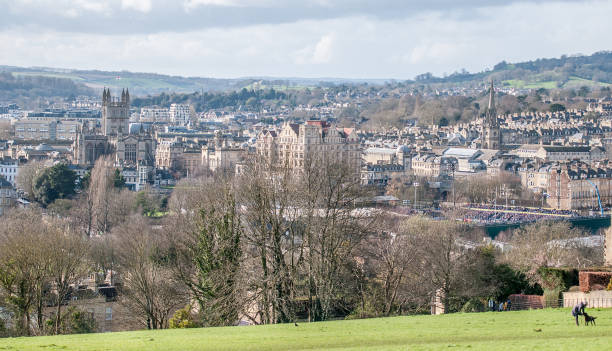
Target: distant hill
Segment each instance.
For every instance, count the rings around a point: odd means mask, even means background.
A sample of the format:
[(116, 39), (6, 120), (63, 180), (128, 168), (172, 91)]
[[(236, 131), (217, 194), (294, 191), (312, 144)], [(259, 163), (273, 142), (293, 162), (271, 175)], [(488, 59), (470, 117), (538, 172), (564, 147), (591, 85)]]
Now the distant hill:
[[(27, 68), (11, 66), (0, 66), (0, 74), (11, 73), (16, 79), (10, 84), (4, 84), (8, 79), (6, 74), (0, 80), (0, 99), (22, 94), (45, 96), (64, 96), (67, 91), (54, 92), (55, 86), (68, 87), (70, 81), (74, 84), (69, 94), (98, 94), (102, 87), (118, 88), (129, 87), (131, 93), (136, 96), (156, 95), (162, 93), (181, 93), (235, 91), (245, 88), (249, 89), (272, 88), (278, 91), (301, 89), (308, 87), (344, 84), (380, 84), (396, 82), (391, 79), (386, 79), (294, 78), (253, 77), (230, 79), (173, 76), (151, 73), (139, 73), (124, 71), (79, 70), (38, 67)], [(430, 73), (420, 74), (413, 79), (402, 83), (408, 85), (469, 86), (481, 85), (485, 81), (493, 79), (506, 86), (522, 89), (553, 88), (576, 88), (582, 86), (606, 86), (612, 84), (612, 51), (601, 51), (589, 56), (563, 56), (559, 58), (549, 58), (517, 63), (500, 62), (490, 70), (484, 70), (477, 73), (457, 72), (445, 77), (436, 77)], [(40, 77), (41, 88), (29, 91), (27, 85)], [(15, 84), (20, 87), (15, 93)]]
[(481, 83), (485, 80), (493, 79), (507, 86), (522, 89), (533, 89), (544, 88), (548, 89), (563, 88), (577, 88), (583, 86), (607, 86), (612, 84), (612, 51), (601, 51), (588, 56), (579, 55), (573, 56), (563, 56), (559, 58), (547, 58), (517, 63), (510, 63), (503, 61), (494, 66), (492, 70), (487, 70), (477, 73), (457, 72), (445, 77), (436, 77), (429, 73), (422, 74), (415, 77), (414, 83), (427, 84), (469, 85), (473, 83)]
[(302, 78), (245, 77), (247, 78), (226, 79), (172, 76), (152, 73), (138, 73), (126, 71), (107, 71), (62, 69), (43, 67), (35, 67), (27, 68), (11, 66), (0, 66), (0, 73), (5, 72), (12, 73), (16, 78), (27, 77), (42, 77), (58, 79), (67, 79), (95, 90), (100, 90), (104, 87), (119, 88), (129, 87), (131, 94), (140, 96), (153, 95), (164, 93), (184, 93), (226, 91), (235, 91), (244, 88), (273, 88), (278, 90), (297, 89), (328, 84), (357, 83), (369, 82), (374, 83), (384, 83), (386, 80), (372, 80), (325, 78), (318, 79)]

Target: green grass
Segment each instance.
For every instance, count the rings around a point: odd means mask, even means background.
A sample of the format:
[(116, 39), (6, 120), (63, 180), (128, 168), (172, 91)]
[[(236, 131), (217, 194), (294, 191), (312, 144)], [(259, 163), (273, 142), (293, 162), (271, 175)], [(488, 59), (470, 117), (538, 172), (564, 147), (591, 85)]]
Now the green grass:
[(126, 350), (192, 351), (199, 350), (416, 350), (444, 350), (453, 349), (490, 350), (607, 350), (612, 344), (612, 309), (588, 310), (598, 318), (596, 327), (575, 326), (568, 309), (551, 309), (547, 310), (508, 312), (494, 312), (470, 314), (456, 314), (437, 316), (419, 316), (311, 323), (300, 323), (297, 328), (292, 324), (261, 326), (149, 331), (5, 339), (0, 340), (0, 350)]
[(503, 81), (503, 85), (513, 87), (519, 89), (537, 89), (542, 88), (549, 89), (553, 89), (557, 88), (557, 81), (546, 81), (530, 82), (522, 80), (516, 79), (512, 80), (507, 80)]

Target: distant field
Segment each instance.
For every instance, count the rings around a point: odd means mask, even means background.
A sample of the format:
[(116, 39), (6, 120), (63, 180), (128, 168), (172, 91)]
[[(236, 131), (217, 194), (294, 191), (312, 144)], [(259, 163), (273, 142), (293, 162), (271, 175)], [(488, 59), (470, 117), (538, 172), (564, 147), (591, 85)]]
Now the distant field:
[(515, 79), (513, 80), (509, 80), (503, 81), (503, 84), (509, 86), (519, 89), (537, 89), (541, 88), (550, 89), (555, 89), (557, 86), (557, 82), (555, 81), (528, 82), (521, 80)]
[(300, 323), (297, 328), (292, 324), (261, 326), (152, 331), (5, 339), (0, 339), (0, 350), (81, 350), (85, 351), (120, 350), (130, 351), (134, 350), (185, 351), (208, 350), (432, 350), (466, 349), (483, 350), (610, 350), (612, 343), (612, 309), (588, 310), (591, 314), (598, 317), (596, 327), (575, 326), (568, 309), (510, 312), (493, 312), (469, 314), (454, 314), (438, 316), (419, 316), (311, 323)]
[[(504, 85), (520, 89), (537, 89), (541, 88), (550, 89), (554, 89), (558, 88), (557, 81), (528, 81), (517, 79), (509, 80), (502, 81)], [(612, 84), (598, 82), (578, 77), (570, 77), (569, 80), (562, 85), (561, 88), (572, 88), (576, 89), (585, 86), (591, 87), (602, 86), (609, 86)]]

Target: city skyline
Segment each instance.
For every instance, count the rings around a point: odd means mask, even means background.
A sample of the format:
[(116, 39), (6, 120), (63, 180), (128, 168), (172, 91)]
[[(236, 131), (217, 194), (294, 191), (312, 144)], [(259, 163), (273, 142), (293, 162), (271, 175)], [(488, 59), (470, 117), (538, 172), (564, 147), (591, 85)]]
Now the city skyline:
[(471, 1), (458, 4), (449, 1), (413, 2), (388, 1), (374, 4), (363, 1), (319, 1), (296, 2), (237, 0), (191, 0), (179, 2), (142, 0), (90, 1), (1, 1), (6, 9), (1, 15), (0, 38), (5, 45), (0, 58), (0, 64), (6, 65), (151, 72), (174, 75), (225, 78), (262, 76), (277, 77), (384, 79), (408, 79), (425, 72), (442, 75), (465, 69), (474, 73), (490, 67), (501, 61), (516, 62), (563, 55), (588, 54), (610, 48), (611, 41), (606, 35), (612, 27), (605, 15), (612, 10), (611, 1), (568, 1), (502, 2)]

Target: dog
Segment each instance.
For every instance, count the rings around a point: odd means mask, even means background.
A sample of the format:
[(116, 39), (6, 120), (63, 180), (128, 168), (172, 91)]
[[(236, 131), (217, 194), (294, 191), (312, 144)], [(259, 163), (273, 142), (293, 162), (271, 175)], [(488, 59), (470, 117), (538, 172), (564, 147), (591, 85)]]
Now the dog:
[(585, 312), (584, 311), (585, 324), (588, 325), (589, 325), (590, 322), (593, 326), (597, 325), (595, 323), (595, 319), (598, 317), (590, 316)]

